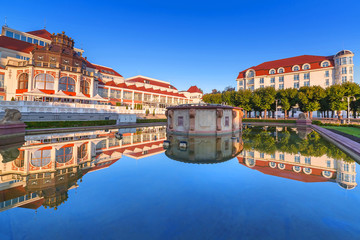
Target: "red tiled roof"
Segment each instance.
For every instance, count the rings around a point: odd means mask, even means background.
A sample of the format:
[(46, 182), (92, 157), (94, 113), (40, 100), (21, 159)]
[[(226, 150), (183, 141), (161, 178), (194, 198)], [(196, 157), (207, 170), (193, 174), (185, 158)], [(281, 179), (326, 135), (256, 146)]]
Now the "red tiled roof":
[[(293, 164), (288, 163), (284, 163), (285, 167), (286, 168), (282, 170), (278, 168), (272, 168), (268, 165), (269, 161), (256, 160), (256, 165), (250, 168), (256, 170), (265, 174), (294, 180), (304, 182), (321, 182), (334, 181), (330, 178), (326, 178), (321, 175), (322, 170), (317, 168), (309, 167), (313, 170), (311, 174), (306, 174), (302, 172), (297, 173), (292, 170)], [(238, 157), (238, 159), (239, 163), (247, 167), (245, 163), (244, 162), (244, 158), (242, 157)]]
[(187, 92), (194, 93), (202, 93), (202, 91), (195, 85), (196, 86), (191, 86), (187, 91)]
[(51, 40), (51, 33), (50, 33), (45, 29), (40, 29), (42, 30), (30, 31), (26, 33), (39, 37), (44, 38), (50, 40)]
[(277, 60), (265, 62), (259, 65), (251, 67), (240, 72), (238, 76), (238, 78), (244, 78), (247, 70), (251, 69), (255, 70), (256, 74), (256, 76), (269, 75), (269, 70), (273, 69), (277, 70), (278, 68), (283, 67), (285, 71), (283, 73), (292, 72), (292, 67), (295, 65), (299, 65), (301, 70), (301, 68), (302, 64), (308, 63), (311, 65), (310, 69), (314, 69), (321, 68), (321, 62), (325, 60), (329, 60), (330, 62), (330, 66), (334, 66), (333, 57), (334, 56), (324, 56), (306, 55), (302, 55), (300, 56), (299, 56), (288, 58)]
[(159, 94), (168, 95), (181, 98), (186, 98), (186, 96), (184, 94), (172, 92), (162, 91), (158, 89), (159, 90), (155, 90), (152, 88), (138, 87), (135, 85), (127, 85), (124, 83), (117, 84), (113, 81), (106, 82), (106, 83), (99, 79), (99, 84), (102, 85), (110, 86), (115, 87), (132, 90), (142, 92), (156, 93)]
[(27, 53), (29, 54), (35, 47), (35, 45), (30, 43), (15, 39), (4, 36), (0, 36), (0, 47), (17, 51)]
[(96, 68), (94, 69), (98, 69), (101, 73), (113, 75), (121, 77), (123, 76), (121, 75), (111, 68), (97, 65), (95, 64), (91, 64)]
[(150, 85), (152, 85), (166, 88), (173, 89), (177, 90), (177, 88), (176, 88), (172, 85), (168, 83), (158, 81), (149, 79), (149, 78), (138, 76), (140, 77), (135, 77), (126, 81), (130, 82), (134, 82), (145, 83), (145, 80), (149, 82)]

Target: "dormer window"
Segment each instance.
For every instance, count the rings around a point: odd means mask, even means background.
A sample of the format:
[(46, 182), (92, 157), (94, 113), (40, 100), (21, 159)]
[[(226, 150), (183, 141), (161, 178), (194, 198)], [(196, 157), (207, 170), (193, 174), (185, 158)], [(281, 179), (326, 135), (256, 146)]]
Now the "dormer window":
[(56, 58), (54, 57), (50, 57), (51, 62), (52, 61), (56, 61)]
[(144, 80), (145, 85), (146, 84), (150, 84), (150, 81), (146, 80)]
[(310, 65), (308, 64), (304, 64), (303, 66), (303, 70), (309, 70), (310, 69)]
[(324, 67), (329, 67), (329, 62), (327, 61), (323, 61), (325, 62), (322, 62), (321, 66)]
[(69, 64), (69, 60), (65, 60), (64, 58), (63, 63), (65, 64)]
[(273, 69), (272, 69), (268, 72), (271, 74), (275, 74), (275, 70)]
[(278, 73), (284, 73), (284, 68), (279, 68), (278, 71)]
[(38, 56), (39, 61), (40, 60), (43, 60), (43, 56)]
[(79, 64), (80, 63), (75, 62), (75, 66), (77, 66), (78, 68)]
[(299, 71), (300, 70), (299, 66), (294, 66), (293, 69), (293, 71)]

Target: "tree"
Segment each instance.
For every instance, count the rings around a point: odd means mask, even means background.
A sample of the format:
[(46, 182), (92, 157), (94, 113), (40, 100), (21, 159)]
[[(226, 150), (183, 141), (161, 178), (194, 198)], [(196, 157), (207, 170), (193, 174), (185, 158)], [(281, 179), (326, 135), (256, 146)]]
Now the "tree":
[(227, 86), (224, 90), (223, 93), (226, 92), (231, 91), (235, 91), (235, 88), (231, 86)]
[(251, 98), (252, 94), (251, 90), (247, 90), (240, 90), (236, 92), (235, 93), (234, 105), (238, 107), (239, 107), (243, 108), (244, 112), (244, 116), (247, 116), (247, 112), (251, 111), (252, 109)]
[(254, 105), (255, 107), (264, 111), (264, 118), (266, 118), (267, 110), (271, 109), (271, 106), (275, 101), (276, 92), (274, 88), (272, 87), (265, 87), (267, 88), (262, 88), (255, 90), (253, 94), (255, 95), (253, 101), (254, 99)]
[(326, 96), (325, 90), (319, 86), (305, 86), (300, 88), (298, 94), (299, 104), (301, 111), (306, 112), (309, 117), (312, 118), (312, 112), (320, 109), (320, 100)]
[(213, 89), (212, 92), (212, 94), (220, 93), (221, 92), (216, 89)]
[(280, 89), (282, 90), (278, 90), (276, 95), (276, 99), (281, 101), (280, 102), (281, 107), (284, 111), (284, 115), (286, 119), (288, 116), (288, 111), (291, 107), (291, 104), (289, 99), (288, 98), (287, 94), (288, 94), (286, 90), (284, 89)]
[(329, 103), (329, 107), (332, 111), (336, 111), (338, 114), (338, 118), (340, 119), (341, 117), (340, 111), (341, 113), (341, 111), (346, 109), (346, 103), (341, 99), (344, 97), (345, 93), (345, 87), (344, 89), (343, 85), (335, 84), (337, 85), (333, 85), (326, 89), (326, 91)]
[[(343, 83), (342, 85), (345, 90), (344, 96), (347, 97), (354, 97), (360, 94), (360, 87), (357, 83), (349, 82), (345, 82), (347, 83)], [(348, 119), (349, 117), (349, 112), (346, 106), (347, 114)], [(353, 115), (355, 116), (356, 114), (356, 110)]]

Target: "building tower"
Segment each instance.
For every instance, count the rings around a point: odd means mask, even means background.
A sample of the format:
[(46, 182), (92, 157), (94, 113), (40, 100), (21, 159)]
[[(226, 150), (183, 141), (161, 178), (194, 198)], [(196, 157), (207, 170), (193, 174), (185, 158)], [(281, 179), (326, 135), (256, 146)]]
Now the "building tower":
[(353, 58), (354, 54), (351, 51), (347, 50), (343, 50), (339, 52), (334, 56), (335, 68), (335, 84), (339, 84), (347, 82), (353, 82), (353, 66), (354, 66), (353, 62)]
[(353, 189), (357, 186), (356, 179), (356, 165), (355, 161), (350, 162), (342, 160), (337, 160), (336, 163), (337, 174), (336, 176), (336, 180), (337, 184), (343, 188), (348, 190)]

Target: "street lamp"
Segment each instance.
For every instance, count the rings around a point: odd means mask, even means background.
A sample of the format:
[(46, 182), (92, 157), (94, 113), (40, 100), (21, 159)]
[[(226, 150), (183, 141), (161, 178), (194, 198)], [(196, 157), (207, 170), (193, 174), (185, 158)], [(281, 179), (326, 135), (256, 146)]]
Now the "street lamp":
[(350, 114), (350, 102), (352, 101), (356, 101), (356, 100), (355, 96), (346, 96), (348, 97), (344, 97), (343, 96), (342, 101), (346, 101), (344, 100), (347, 99), (347, 123), (350, 124), (350, 119), (349, 114), (350, 116), (349, 112)]

